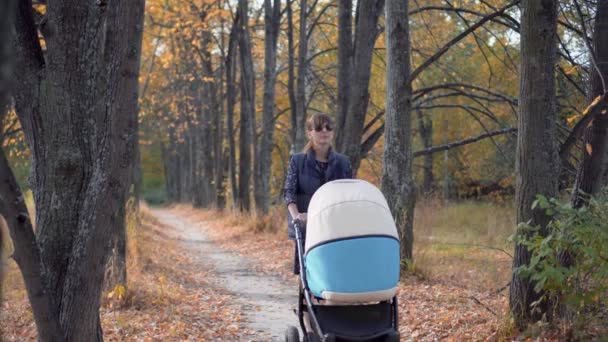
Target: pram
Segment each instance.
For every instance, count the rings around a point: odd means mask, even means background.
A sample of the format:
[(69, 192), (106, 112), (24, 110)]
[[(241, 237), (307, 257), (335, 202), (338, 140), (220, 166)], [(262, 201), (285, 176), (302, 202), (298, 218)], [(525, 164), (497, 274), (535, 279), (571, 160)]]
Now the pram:
[[(294, 224), (300, 264), (300, 287), (297, 313), (305, 341), (399, 341), (397, 300), (396, 295), (400, 272), (399, 239), (396, 227), (385, 198), (375, 186), (363, 180), (337, 180), (325, 184), (315, 192), (309, 204), (306, 230), (298, 221)], [(286, 333), (286, 342), (299, 342), (299, 331), (295, 326), (288, 326)], [(304, 324), (304, 312), (308, 315), (309, 327)]]

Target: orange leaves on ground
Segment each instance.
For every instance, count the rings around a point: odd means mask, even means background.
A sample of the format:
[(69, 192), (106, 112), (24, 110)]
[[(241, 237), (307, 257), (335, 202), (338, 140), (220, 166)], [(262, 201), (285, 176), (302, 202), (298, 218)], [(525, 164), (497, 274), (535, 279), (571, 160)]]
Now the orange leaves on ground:
[[(399, 304), (400, 330), (405, 340), (426, 341), (446, 340), (461, 341), (494, 341), (501, 340), (500, 327), (506, 319), (507, 301), (505, 292), (497, 293), (459, 286), (436, 280), (426, 281), (416, 277), (403, 274), (398, 296)], [(223, 214), (211, 211), (200, 211), (187, 206), (177, 206), (172, 210), (179, 215), (193, 221), (207, 221), (205, 232), (210, 240), (224, 248), (245, 256), (257, 264), (256, 271), (279, 276), (285, 280), (294, 284), (293, 290), (297, 291), (297, 277), (292, 274), (293, 242), (286, 240), (286, 232), (257, 233), (247, 227), (256, 227), (250, 221), (256, 219), (246, 215)]]

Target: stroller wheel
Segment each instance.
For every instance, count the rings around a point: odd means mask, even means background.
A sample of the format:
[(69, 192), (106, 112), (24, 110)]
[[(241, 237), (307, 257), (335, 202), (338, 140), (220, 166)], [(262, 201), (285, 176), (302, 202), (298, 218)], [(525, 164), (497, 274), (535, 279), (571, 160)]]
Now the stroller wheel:
[(293, 326), (288, 326), (287, 331), (286, 329), (285, 340), (287, 342), (300, 342), (299, 336), (299, 332), (297, 328)]

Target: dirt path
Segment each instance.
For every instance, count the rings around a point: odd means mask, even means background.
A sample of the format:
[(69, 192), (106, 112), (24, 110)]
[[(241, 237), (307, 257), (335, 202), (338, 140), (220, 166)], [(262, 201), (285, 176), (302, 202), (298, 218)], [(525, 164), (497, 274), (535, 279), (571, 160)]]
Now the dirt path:
[(282, 341), (287, 325), (298, 326), (297, 319), (293, 311), (297, 299), (296, 295), (297, 290), (276, 277), (254, 271), (252, 262), (243, 257), (222, 249), (208, 240), (202, 228), (205, 222), (189, 222), (168, 210), (157, 209), (152, 212), (165, 225), (174, 229), (174, 234), (180, 237), (185, 248), (194, 250), (199, 257), (196, 261), (215, 270), (216, 277), (211, 282), (224, 289), (235, 296), (236, 300), (234, 304), (245, 318), (250, 329), (256, 331), (258, 336), (265, 336), (258, 341)]

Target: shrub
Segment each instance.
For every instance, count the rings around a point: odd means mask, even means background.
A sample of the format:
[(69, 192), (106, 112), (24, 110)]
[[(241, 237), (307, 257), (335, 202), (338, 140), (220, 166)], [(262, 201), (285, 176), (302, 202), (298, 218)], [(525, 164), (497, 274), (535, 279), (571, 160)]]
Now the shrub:
[[(568, 319), (574, 319), (577, 323), (590, 322), (594, 313), (599, 313), (606, 303), (605, 297), (608, 286), (608, 198), (604, 195), (590, 199), (587, 206), (573, 208), (570, 204), (554, 199), (548, 199), (539, 195), (533, 206), (544, 210), (552, 218), (546, 229), (547, 236), (540, 235), (539, 228), (523, 223), (519, 225), (518, 232), (514, 237), (515, 241), (526, 246), (531, 254), (530, 264), (519, 267), (516, 271), (522, 276), (531, 279), (535, 284), (535, 292), (543, 291), (543, 297), (536, 304), (545, 301), (552, 304), (553, 314), (559, 309), (562, 313), (567, 313)], [(565, 265), (561, 259), (565, 255), (569, 255), (571, 262)]]

